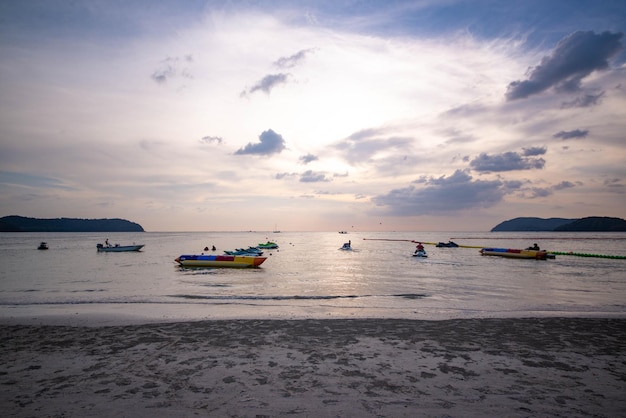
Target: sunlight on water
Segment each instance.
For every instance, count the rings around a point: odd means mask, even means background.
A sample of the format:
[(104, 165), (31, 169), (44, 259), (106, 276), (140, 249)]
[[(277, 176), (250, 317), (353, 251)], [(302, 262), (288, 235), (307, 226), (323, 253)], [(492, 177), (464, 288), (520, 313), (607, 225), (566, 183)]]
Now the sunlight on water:
[[(626, 234), (571, 234), (559, 236), (554, 233), (354, 233), (344, 235), (333, 233), (284, 233), (276, 234), (244, 232), (240, 233), (129, 233), (107, 234), (0, 234), (1, 271), (0, 314), (5, 317), (26, 312), (30, 315), (44, 315), (48, 312), (123, 312), (155, 318), (290, 317), (395, 317), (436, 319), (454, 317), (553, 315), (622, 315), (626, 302), (626, 260), (562, 255), (553, 260), (520, 260), (483, 256), (478, 251), (480, 246), (522, 248), (537, 242), (545, 249), (563, 252), (614, 255), (626, 255)], [(206, 246), (216, 245), (218, 255), (225, 250), (256, 245), (268, 240), (278, 242), (280, 249), (265, 251), (266, 261), (259, 269), (184, 269), (173, 260), (181, 254), (200, 254)], [(139, 253), (97, 253), (95, 244), (106, 239), (123, 244), (142, 243), (147, 245)], [(410, 240), (425, 241), (428, 258), (411, 257), (416, 244)], [(432, 244), (453, 239), (462, 248), (437, 248)], [(341, 243), (352, 240), (353, 251), (339, 250)], [(48, 242), (50, 249), (46, 251), (35, 250), (40, 241)]]

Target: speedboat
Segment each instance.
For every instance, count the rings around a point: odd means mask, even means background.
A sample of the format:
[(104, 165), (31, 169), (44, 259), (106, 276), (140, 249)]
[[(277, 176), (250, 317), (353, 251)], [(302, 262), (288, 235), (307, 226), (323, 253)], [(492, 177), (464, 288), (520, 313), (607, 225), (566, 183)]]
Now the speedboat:
[(41, 242), (37, 249), (40, 250), (47, 250), (48, 248), (48, 246), (46, 242)]
[(140, 251), (146, 244), (142, 244), (136, 245), (137, 244), (129, 245), (125, 245), (123, 246), (118, 244), (112, 245), (104, 245), (98, 242), (97, 247), (97, 252), (127, 252)]
[(276, 249), (280, 247), (276, 244), (276, 243), (268, 241), (268, 242), (263, 244), (263, 243), (258, 244), (257, 248), (264, 249)]
[(228, 255), (242, 255), (261, 256), (263, 253), (263, 251), (256, 247), (249, 247), (248, 249), (240, 248), (238, 248), (234, 250), (225, 250), (224, 253)]
[(246, 255), (242, 256), (228, 255), (182, 255), (174, 260), (183, 267), (219, 267), (242, 268), (251, 268), (260, 266), (266, 259), (266, 257), (258, 257)]
[(448, 241), (448, 243), (439, 242), (436, 246), (437, 247), (452, 248), (456, 248), (460, 246), (454, 242), (450, 241)]
[(497, 256), (511, 258), (531, 259), (535, 259), (544, 260), (548, 258), (548, 254), (547, 251), (537, 250), (507, 249), (509, 248), (482, 248), (480, 251), (481, 255), (492, 256)]
[(428, 256), (425, 250), (416, 250), (413, 255), (415, 257), (420, 257), (424, 258), (428, 257)]

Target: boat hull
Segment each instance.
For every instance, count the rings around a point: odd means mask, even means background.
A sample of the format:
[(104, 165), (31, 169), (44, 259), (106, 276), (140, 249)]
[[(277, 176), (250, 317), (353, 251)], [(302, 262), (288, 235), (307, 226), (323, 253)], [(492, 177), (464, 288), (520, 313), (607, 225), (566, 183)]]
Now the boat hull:
[(528, 250), (515, 249), (501, 248), (484, 248), (480, 250), (480, 254), (487, 256), (497, 256), (510, 258), (531, 259), (535, 259), (544, 260), (548, 258), (548, 254), (546, 251)]
[(182, 255), (175, 259), (175, 261), (184, 267), (211, 267), (244, 268), (252, 268), (260, 266), (266, 259), (266, 257), (248, 256), (220, 255)]
[(100, 252), (127, 252), (140, 251), (145, 245), (141, 244), (141, 245), (116, 246), (104, 246), (98, 245), (97, 247), (97, 251)]

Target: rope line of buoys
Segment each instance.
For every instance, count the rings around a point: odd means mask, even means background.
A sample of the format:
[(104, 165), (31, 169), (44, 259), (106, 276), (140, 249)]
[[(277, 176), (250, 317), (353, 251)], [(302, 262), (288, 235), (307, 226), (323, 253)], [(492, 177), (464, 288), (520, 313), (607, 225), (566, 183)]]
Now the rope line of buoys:
[(596, 258), (619, 259), (626, 259), (626, 256), (616, 255), (591, 254), (584, 253), (564, 252), (553, 251), (549, 251), (549, 253), (557, 255), (573, 256), (584, 257)]
[[(548, 251), (548, 254), (557, 255), (573, 256), (595, 258), (618, 259), (626, 259), (626, 256), (618, 255), (593, 254), (583, 253), (567, 252), (553, 251)], [(416, 240), (402, 239), (374, 238), (363, 238), (363, 240), (391, 241), (395, 241), (416, 243), (420, 242), (426, 245), (436, 245), (439, 243), (431, 242), (420, 241)], [(485, 248), (485, 246), (480, 246), (464, 245), (458, 244), (458, 247), (465, 248), (479, 248), (477, 249)]]

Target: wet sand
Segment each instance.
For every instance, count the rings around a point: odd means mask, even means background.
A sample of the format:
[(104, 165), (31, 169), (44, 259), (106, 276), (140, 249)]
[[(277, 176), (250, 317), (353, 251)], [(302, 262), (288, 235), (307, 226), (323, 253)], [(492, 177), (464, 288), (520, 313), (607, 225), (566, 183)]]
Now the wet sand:
[(382, 319), (280, 320), (231, 320), (96, 327), (16, 325), (0, 325), (0, 406), (3, 416), (32, 417), (137, 416), (304, 417), (474, 417), (493, 416), (524, 417), (551, 416), (574, 417), (580, 416), (609, 417), (626, 416), (626, 319), (539, 318), (535, 319), (467, 319), (432, 321)]

